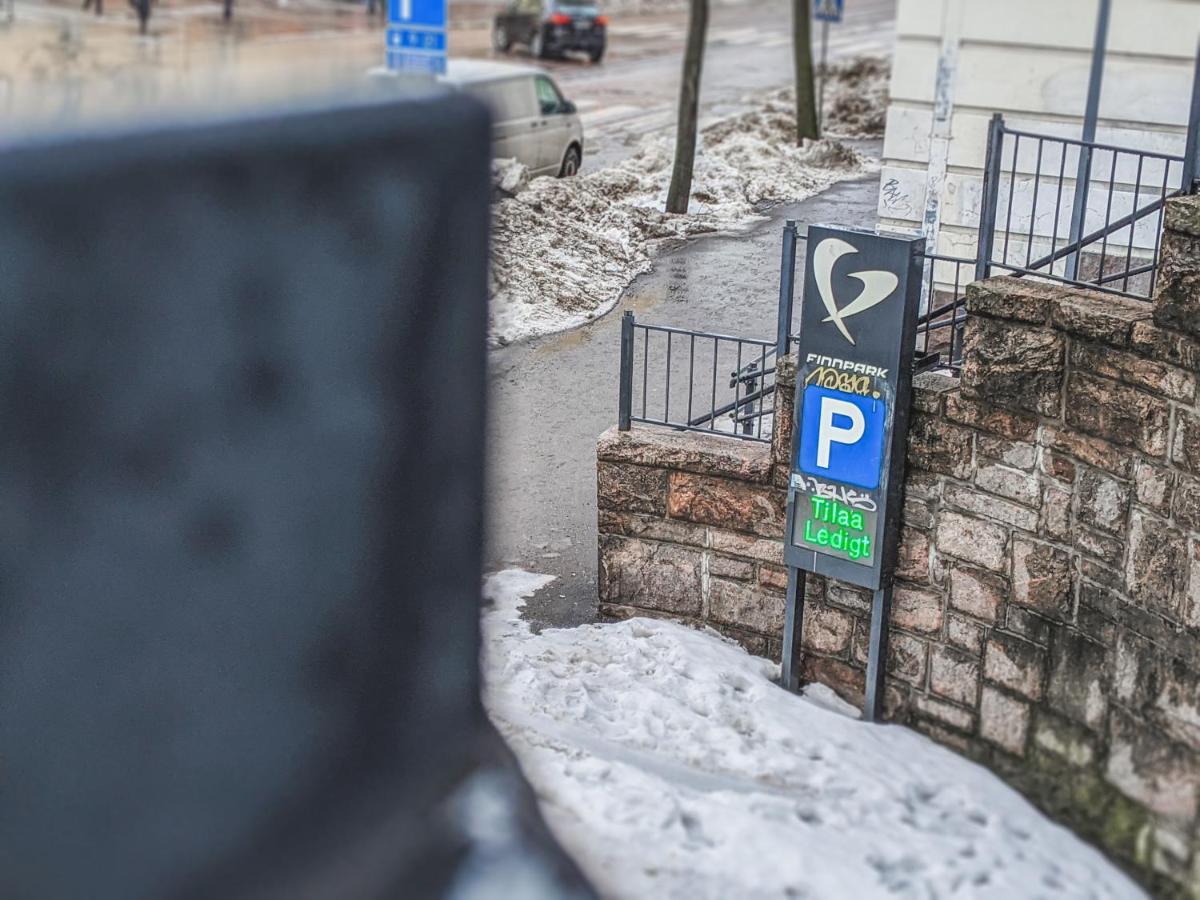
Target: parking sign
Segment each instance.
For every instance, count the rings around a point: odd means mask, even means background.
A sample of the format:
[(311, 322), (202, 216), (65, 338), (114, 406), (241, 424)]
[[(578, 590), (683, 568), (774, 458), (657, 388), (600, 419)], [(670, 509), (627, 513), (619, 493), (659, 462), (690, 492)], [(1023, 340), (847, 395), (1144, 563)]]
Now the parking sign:
[(446, 0), (389, 0), (389, 18), (386, 39), (386, 67), (394, 71), (437, 75), (445, 72), (447, 43), (446, 28)]
[(803, 393), (800, 434), (802, 439), (797, 452), (797, 469), (809, 475), (873, 490), (879, 486), (884, 445), (886, 434), (886, 406), (882, 399), (874, 399), (810, 384)]
[(864, 711), (867, 721), (881, 717), (893, 576), (897, 556), (913, 357), (924, 260), (925, 239), (810, 225), (801, 309), (792, 444), (796, 451), (789, 484), (784, 553), (788, 574), (783, 643), (783, 684), (792, 689), (797, 683), (796, 660), (803, 632), (804, 572), (811, 572), (872, 589)]
[(812, 225), (808, 232), (808, 254), (801, 311), (793, 446), (796, 450), (789, 492), (786, 556), (789, 565), (877, 590), (889, 578), (895, 555), (916, 320), (922, 272), (924, 240)]

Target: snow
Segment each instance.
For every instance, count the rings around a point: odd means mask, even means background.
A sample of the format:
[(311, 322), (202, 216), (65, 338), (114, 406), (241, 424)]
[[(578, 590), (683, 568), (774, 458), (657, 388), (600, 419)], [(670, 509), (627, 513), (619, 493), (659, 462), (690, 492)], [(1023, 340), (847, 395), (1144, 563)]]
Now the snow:
[(803, 698), (788, 694), (772, 683), (779, 667), (747, 653), (718, 634), (646, 618), (533, 633), (518, 616), (522, 601), (553, 579), (510, 568), (487, 578), (484, 593), (495, 605), (484, 614), (485, 705), (531, 780), (551, 829), (606, 898), (808, 898), (931, 897), (1010, 898), (1038, 896), (1132, 898), (1144, 895), (1098, 852), (1047, 819), (989, 772), (905, 727), (857, 722), (855, 711), (822, 686), (811, 686)]
[(491, 175), (494, 191), (501, 197), (514, 197), (528, 186), (529, 180), (529, 175), (527, 167), (513, 158), (493, 159), (491, 166)]
[(859, 137), (879, 137), (884, 135), (891, 63), (884, 57), (862, 56), (832, 64), (828, 68), (828, 79), (823, 106), (823, 121), (826, 134), (842, 138)]
[(762, 219), (762, 210), (775, 203), (805, 199), (837, 182), (860, 175), (869, 168), (866, 159), (855, 150), (833, 141), (815, 141), (802, 148), (795, 146), (791, 105), (771, 96), (756, 103), (749, 111), (712, 123), (699, 133), (689, 212), (683, 216), (663, 213), (673, 159), (673, 138), (650, 138), (633, 156), (612, 167), (566, 179), (538, 177), (523, 186), (520, 174), (504, 163), (494, 170), (497, 198), (493, 206), (490, 297), (492, 343), (500, 344), (574, 327), (609, 311), (636, 276), (650, 269), (655, 254), (665, 247), (699, 235), (740, 230)]

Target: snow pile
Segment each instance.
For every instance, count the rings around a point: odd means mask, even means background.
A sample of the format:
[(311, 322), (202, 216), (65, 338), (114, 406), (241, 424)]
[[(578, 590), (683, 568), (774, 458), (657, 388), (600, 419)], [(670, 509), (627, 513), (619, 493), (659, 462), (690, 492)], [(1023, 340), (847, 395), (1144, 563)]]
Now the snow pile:
[(493, 187), (494, 199), (501, 197), (514, 197), (528, 186), (530, 180), (527, 167), (514, 158), (494, 159), (491, 164), (491, 176)]
[(773, 97), (748, 112), (715, 123), (700, 132), (688, 215), (667, 215), (663, 211), (673, 160), (673, 138), (654, 138), (631, 158), (609, 168), (567, 179), (537, 178), (514, 196), (494, 203), (491, 266), (491, 333), (496, 344), (576, 326), (609, 310), (635, 276), (649, 269), (654, 254), (662, 245), (702, 234), (736, 229), (758, 219), (762, 210), (772, 203), (802, 199), (864, 171), (867, 161), (855, 150), (826, 141), (795, 147), (791, 106)]
[(835, 898), (959, 896), (1006, 899), (1046, 895), (1095, 898), (1142, 897), (1140, 891), (1096, 851), (1048, 820), (986, 770), (902, 727), (868, 725), (842, 714), (847, 707), (824, 689), (811, 699), (792, 696), (771, 683), (778, 666), (754, 657), (717, 635), (647, 618), (533, 634), (517, 616), (521, 600), (553, 579), (510, 569), (489, 577), (484, 590), (496, 606), (484, 616), (486, 705), (532, 782), (551, 828), (607, 898)]
[(823, 122), (826, 135), (844, 138), (866, 138), (883, 136), (885, 127), (891, 61), (886, 58), (863, 56), (828, 66), (828, 77), (823, 106)]
[[(861, 139), (881, 137), (885, 129), (890, 71), (890, 60), (882, 57), (862, 56), (829, 65), (824, 93), (822, 122), (825, 137), (833, 139)], [(779, 89), (770, 95), (771, 102), (792, 108), (795, 94), (793, 87)]]

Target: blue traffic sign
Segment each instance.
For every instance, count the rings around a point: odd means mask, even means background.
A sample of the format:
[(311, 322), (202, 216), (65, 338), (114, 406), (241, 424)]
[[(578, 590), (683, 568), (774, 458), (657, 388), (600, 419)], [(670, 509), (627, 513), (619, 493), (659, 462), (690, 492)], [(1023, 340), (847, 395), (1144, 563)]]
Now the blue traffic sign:
[(841, 22), (844, 10), (844, 0), (814, 0), (814, 7), (813, 12), (814, 18), (818, 21), (837, 23)]
[(446, 24), (446, 0), (389, 0), (389, 23), (395, 25), (424, 26), (444, 29)]
[(447, 43), (446, 26), (446, 0), (389, 0), (389, 20), (387, 32), (386, 57), (387, 67), (393, 71), (438, 74), (445, 72)]
[(800, 471), (809, 475), (871, 490), (878, 488), (881, 480), (887, 424), (886, 403), (881, 399), (810, 385), (803, 390), (801, 424), (797, 463)]

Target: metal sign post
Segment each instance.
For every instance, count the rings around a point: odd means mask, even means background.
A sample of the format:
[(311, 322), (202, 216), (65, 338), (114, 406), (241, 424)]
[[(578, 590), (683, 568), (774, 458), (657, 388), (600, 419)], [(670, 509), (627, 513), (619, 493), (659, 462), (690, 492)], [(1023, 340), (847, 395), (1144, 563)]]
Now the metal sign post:
[(785, 537), (785, 561), (789, 570), (783, 665), (785, 687), (794, 687), (793, 667), (802, 628), (804, 572), (812, 572), (874, 590), (864, 717), (875, 721), (881, 716), (888, 622), (899, 529), (916, 324), (919, 307), (925, 239), (813, 225), (808, 230), (807, 259), (801, 308), (792, 454)]
[[(1111, 7), (1111, 0), (1099, 0), (1097, 20), (1092, 56), (1077, 169), (1072, 214), (1069, 229), (1068, 244), (1074, 244), (1080, 241), (1086, 216), (1091, 173), (1091, 148), (1089, 144), (1095, 140)], [(1081, 246), (1065, 258), (1064, 276), (1071, 279), (1077, 278)], [(1109, 194), (1113, 193), (1113, 186), (1109, 185)]]
[(821, 23), (821, 42), (818, 85), (817, 108), (817, 119), (818, 135), (822, 129), (823, 96), (826, 78), (829, 27), (830, 23), (840, 23), (844, 12), (844, 0), (814, 0), (814, 18)]
[(408, 73), (434, 75), (446, 73), (447, 27), (446, 0), (388, 0), (388, 26), (386, 32), (386, 67), (391, 71)]

